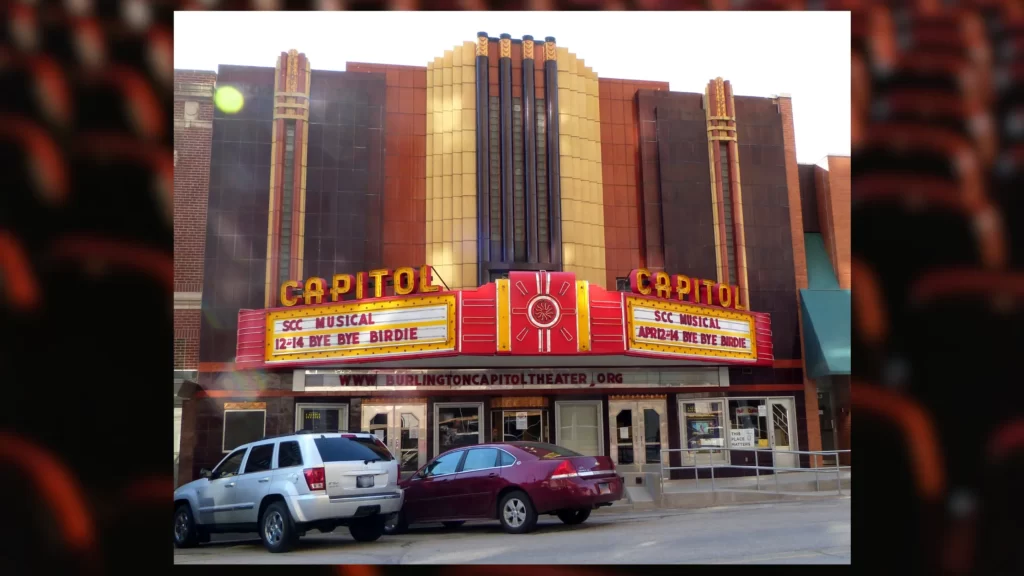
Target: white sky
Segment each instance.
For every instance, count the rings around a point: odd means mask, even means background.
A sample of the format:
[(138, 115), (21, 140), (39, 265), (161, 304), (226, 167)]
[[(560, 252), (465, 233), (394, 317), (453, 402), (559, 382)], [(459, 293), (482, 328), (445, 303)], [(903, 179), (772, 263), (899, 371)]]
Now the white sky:
[(707, 81), (718, 76), (731, 81), (736, 95), (765, 96), (788, 92), (793, 98), (798, 163), (816, 163), (829, 154), (850, 155), (850, 17), (849, 12), (446, 12), (176, 12), (174, 26), (174, 64), (176, 69), (216, 70), (219, 64), (274, 66), (278, 54), (293, 48), (306, 54), (315, 70), (344, 70), (346, 61), (421, 66), (463, 41), (475, 40), (478, 30), (495, 37), (506, 32), (517, 38), (530, 33), (539, 41), (548, 35), (582, 59), (601, 77), (670, 82), (671, 91), (702, 93)]

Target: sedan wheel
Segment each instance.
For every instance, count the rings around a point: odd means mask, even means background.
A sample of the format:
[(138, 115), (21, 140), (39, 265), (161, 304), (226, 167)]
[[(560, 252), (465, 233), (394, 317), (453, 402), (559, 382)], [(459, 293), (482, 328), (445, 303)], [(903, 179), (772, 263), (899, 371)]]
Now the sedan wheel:
[(524, 492), (516, 491), (508, 494), (501, 500), (499, 517), (506, 532), (516, 534), (525, 533), (533, 530), (537, 521), (537, 515), (528, 496)]
[(592, 511), (588, 509), (581, 509), (579, 510), (571, 510), (558, 512), (557, 515), (562, 522), (568, 525), (577, 525), (582, 523), (588, 519)]
[(399, 512), (399, 513), (392, 515), (386, 522), (384, 526), (384, 534), (389, 535), (395, 535), (405, 533), (408, 529), (408, 524), (403, 513)]
[(198, 535), (194, 520), (191, 511), (190, 506), (186, 504), (182, 504), (175, 510), (174, 523), (174, 542), (176, 547), (181, 548), (195, 547), (198, 543)]

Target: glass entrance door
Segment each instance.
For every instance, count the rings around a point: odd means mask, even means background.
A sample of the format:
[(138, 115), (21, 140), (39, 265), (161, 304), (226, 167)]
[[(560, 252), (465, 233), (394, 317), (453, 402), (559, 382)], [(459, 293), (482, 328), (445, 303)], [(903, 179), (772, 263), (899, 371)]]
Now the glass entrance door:
[(610, 442), (611, 456), (617, 467), (626, 472), (635, 472), (650, 471), (661, 463), (663, 447), (667, 447), (667, 413), (665, 400), (620, 401), (612, 399), (609, 403), (609, 421), (612, 441)]
[[(837, 449), (835, 423), (833, 409), (833, 394), (829, 391), (818, 391), (819, 422), (821, 435), (822, 451)], [(820, 462), (827, 466), (836, 466), (836, 455), (825, 455), (820, 457)]]
[(398, 459), (400, 464), (400, 474), (404, 477), (413, 474), (426, 460), (426, 404), (399, 404), (397, 405), (363, 405), (362, 410), (362, 430), (376, 435)]
[[(797, 438), (795, 424), (795, 414), (794, 401), (790, 399), (768, 399), (768, 414), (770, 419), (769, 430), (771, 444), (776, 451), (797, 450)], [(786, 468), (799, 468), (799, 458), (797, 454), (777, 453), (775, 457), (775, 466)]]

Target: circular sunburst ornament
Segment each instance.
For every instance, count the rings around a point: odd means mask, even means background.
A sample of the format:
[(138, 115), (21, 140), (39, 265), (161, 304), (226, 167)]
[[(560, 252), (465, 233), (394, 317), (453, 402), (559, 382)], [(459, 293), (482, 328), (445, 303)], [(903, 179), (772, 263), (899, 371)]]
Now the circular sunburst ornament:
[(528, 306), (528, 316), (532, 324), (539, 328), (545, 329), (553, 326), (558, 322), (560, 315), (560, 310), (557, 301), (546, 295), (539, 295), (532, 299)]

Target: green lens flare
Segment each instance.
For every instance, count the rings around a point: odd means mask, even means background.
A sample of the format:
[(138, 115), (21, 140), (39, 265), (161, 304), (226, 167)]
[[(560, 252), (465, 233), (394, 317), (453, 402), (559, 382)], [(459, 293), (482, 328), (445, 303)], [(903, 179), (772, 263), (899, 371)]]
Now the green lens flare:
[(214, 96), (214, 100), (215, 106), (223, 112), (229, 114), (233, 114), (238, 112), (244, 107), (244, 98), (239, 90), (231, 86), (225, 86), (217, 89)]

